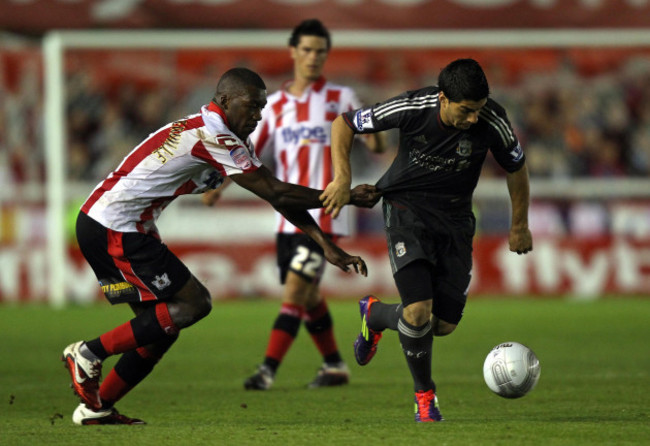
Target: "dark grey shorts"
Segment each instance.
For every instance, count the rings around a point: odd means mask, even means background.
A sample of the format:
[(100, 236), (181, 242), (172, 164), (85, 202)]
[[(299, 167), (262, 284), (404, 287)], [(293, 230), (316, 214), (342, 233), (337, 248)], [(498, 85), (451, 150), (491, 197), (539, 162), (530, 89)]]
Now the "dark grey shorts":
[(475, 217), (470, 213), (451, 215), (440, 212), (430, 212), (425, 219), (416, 214), (407, 207), (399, 203), (384, 200), (383, 205), (385, 228), (389, 257), (393, 275), (407, 264), (422, 258), (432, 264), (436, 295), (443, 298), (449, 298), (462, 303), (466, 301), (472, 270), (472, 243), (475, 230)]

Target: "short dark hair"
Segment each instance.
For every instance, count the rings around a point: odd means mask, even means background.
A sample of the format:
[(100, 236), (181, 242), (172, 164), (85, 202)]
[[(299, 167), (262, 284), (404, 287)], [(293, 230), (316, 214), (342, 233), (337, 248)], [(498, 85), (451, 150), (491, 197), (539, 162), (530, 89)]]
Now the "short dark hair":
[(457, 59), (449, 64), (441, 70), (438, 80), (438, 85), (446, 97), (452, 102), (460, 102), (464, 100), (479, 101), (489, 96), (489, 86), (485, 75), (481, 67), (477, 61), (473, 59)]
[(289, 46), (294, 47), (298, 46), (301, 36), (315, 36), (325, 38), (327, 42), (327, 50), (331, 49), (331, 40), (330, 33), (320, 20), (316, 19), (309, 19), (303, 21), (293, 29), (292, 33), (289, 39)]
[(255, 72), (247, 68), (237, 67), (238, 68), (233, 68), (225, 72), (221, 77), (217, 85), (216, 94), (225, 93), (231, 93), (239, 89), (243, 89), (249, 86), (252, 86), (261, 89), (266, 89), (266, 85), (260, 76)]

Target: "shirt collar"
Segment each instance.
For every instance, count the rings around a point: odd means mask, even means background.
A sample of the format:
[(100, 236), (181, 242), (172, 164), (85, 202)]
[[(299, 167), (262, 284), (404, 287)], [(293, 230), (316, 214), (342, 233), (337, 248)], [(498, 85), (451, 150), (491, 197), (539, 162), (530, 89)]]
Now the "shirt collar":
[(223, 120), (225, 124), (229, 129), (231, 127), (230, 126), (226, 115), (222, 108), (213, 102), (211, 101), (208, 105), (208, 110), (209, 110), (218, 114)]
[(311, 86), (312, 90), (316, 92), (320, 92), (324, 86), (326, 82), (326, 81), (325, 77), (321, 75), (317, 80), (313, 82)]

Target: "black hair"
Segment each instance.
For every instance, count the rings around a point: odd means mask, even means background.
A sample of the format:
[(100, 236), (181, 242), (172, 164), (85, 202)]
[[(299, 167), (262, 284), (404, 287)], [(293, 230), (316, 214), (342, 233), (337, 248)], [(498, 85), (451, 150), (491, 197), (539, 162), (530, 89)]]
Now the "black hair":
[(327, 50), (331, 49), (331, 39), (330, 34), (326, 27), (317, 19), (309, 19), (302, 22), (294, 28), (289, 39), (289, 46), (294, 47), (298, 46), (301, 36), (315, 36), (325, 38), (327, 42)]
[(260, 76), (255, 72), (247, 68), (237, 67), (238, 68), (233, 68), (225, 72), (221, 77), (217, 85), (216, 94), (225, 93), (231, 93), (237, 90), (247, 88), (245, 87), (252, 86), (261, 89), (266, 89), (266, 85)]
[(485, 75), (479, 63), (473, 59), (457, 59), (449, 64), (441, 70), (438, 80), (438, 86), (450, 102), (460, 102), (464, 100), (478, 101), (485, 99), (489, 96), (489, 86)]

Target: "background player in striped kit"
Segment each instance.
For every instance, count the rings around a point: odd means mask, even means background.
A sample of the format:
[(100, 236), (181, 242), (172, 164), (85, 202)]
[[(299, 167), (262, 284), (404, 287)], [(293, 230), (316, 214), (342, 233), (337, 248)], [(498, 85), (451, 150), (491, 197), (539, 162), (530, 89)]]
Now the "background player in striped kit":
[[(206, 288), (162, 242), (155, 223), (161, 212), (179, 195), (201, 193), (220, 184), (227, 177), (269, 202), (288, 219), (308, 233), (325, 251), (327, 260), (347, 271), (350, 265), (358, 272), (366, 274), (365, 262), (359, 257), (349, 256), (328, 238), (305, 209), (320, 206), (320, 191), (279, 181), (261, 163), (253, 151), (249, 136), (261, 118), (261, 111), (266, 103), (266, 86), (257, 74), (245, 68), (233, 68), (220, 78), (213, 100), (198, 113), (175, 121), (154, 132), (128, 154), (116, 169), (95, 188), (81, 208), (76, 227), (80, 249), (95, 273), (108, 300), (111, 304), (128, 303), (137, 316), (92, 340), (75, 342), (64, 349), (62, 359), (69, 370), (73, 388), (82, 401), (73, 414), (74, 424), (144, 424), (141, 420), (120, 415), (113, 405), (145, 378), (176, 340), (181, 330), (194, 324), (211, 312), (211, 296)], [(372, 185), (355, 188), (353, 203), (371, 206), (379, 199)], [(113, 355), (121, 355), (115, 366), (100, 385), (102, 361)]]
[[(262, 120), (251, 136), (258, 154), (273, 152), (277, 177), (286, 182), (322, 189), (331, 181), (330, 130), (332, 121), (341, 113), (360, 107), (361, 103), (351, 88), (328, 82), (322, 74), (331, 45), (329, 32), (319, 20), (311, 19), (302, 22), (294, 28), (289, 40), (290, 55), (294, 61), (294, 79), (285, 83), (281, 89), (269, 96), (267, 105), (262, 113)], [(266, 390), (273, 384), (276, 372), (298, 333), (303, 320), (306, 328), (323, 358), (323, 364), (309, 387), (333, 386), (348, 383), (349, 371), (341, 356), (334, 336), (332, 319), (326, 303), (319, 291), (319, 284), (324, 268), (322, 249), (281, 215), (277, 213), (277, 254), (281, 281), (284, 285), (282, 304), (270, 334), (264, 360), (255, 373), (244, 382), (245, 389)], [(336, 219), (318, 209), (309, 211), (325, 233), (333, 237), (349, 235), (348, 209), (343, 209)], [(369, 135), (366, 145), (375, 153), (385, 150), (381, 135)], [(215, 196), (207, 195), (206, 200), (213, 201)]]
[(400, 130), (400, 144), (395, 160), (376, 185), (383, 196), (384, 221), (392, 270), (402, 303), (389, 305), (370, 295), (360, 300), (362, 329), (355, 343), (355, 358), (361, 366), (372, 360), (385, 328), (397, 331), (414, 382), (416, 422), (442, 421), (436, 397), (436, 386), (431, 375), (433, 335), (444, 336), (454, 331), (463, 314), (472, 271), (472, 242), (475, 224), (471, 200), (488, 150), (505, 171), (512, 210), (509, 243), (510, 251), (524, 254), (532, 250), (532, 236), (528, 227), (529, 183), (524, 153), (512, 129), (504, 109), (489, 97), (488, 82), (480, 65), (473, 59), (458, 59), (441, 70), (438, 85), (407, 92), (374, 106), (345, 113), (334, 122), (332, 128), (332, 153), (335, 176), (321, 197), (328, 212), (335, 216), (348, 198), (351, 141), (355, 133), (370, 133), (393, 128)]

